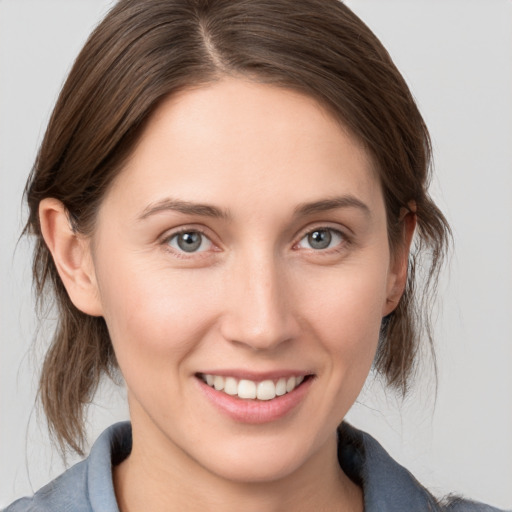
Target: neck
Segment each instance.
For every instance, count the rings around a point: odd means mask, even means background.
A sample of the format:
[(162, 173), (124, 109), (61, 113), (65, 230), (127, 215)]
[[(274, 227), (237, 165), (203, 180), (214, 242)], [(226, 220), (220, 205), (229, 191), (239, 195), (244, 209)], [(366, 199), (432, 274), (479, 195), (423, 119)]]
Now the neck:
[(276, 480), (260, 482), (248, 482), (227, 480), (211, 472), (193, 460), (179, 448), (171, 443), (160, 433), (160, 439), (153, 436), (143, 435), (137, 424), (133, 424), (133, 445), (131, 455), (114, 469), (114, 484), (120, 512), (133, 512), (142, 510), (163, 511), (169, 512), (186, 510), (191, 512), (209, 510), (221, 510), (227, 512), (243, 510), (247, 512), (309, 511), (313, 510), (363, 512), (362, 491), (342, 472), (337, 459), (336, 434), (307, 462), (291, 474)]

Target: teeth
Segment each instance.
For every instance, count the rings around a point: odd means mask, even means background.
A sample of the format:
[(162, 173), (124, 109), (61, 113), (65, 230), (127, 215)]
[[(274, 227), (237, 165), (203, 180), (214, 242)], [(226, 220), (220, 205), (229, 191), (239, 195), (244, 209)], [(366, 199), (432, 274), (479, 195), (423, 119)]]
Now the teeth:
[(256, 398), (256, 386), (255, 382), (241, 379), (238, 385), (238, 394), (239, 398), (252, 399)]
[(272, 400), (277, 396), (281, 396), (292, 391), (303, 382), (305, 376), (294, 376), (287, 378), (282, 377), (276, 381), (268, 380), (257, 382), (245, 379), (238, 380), (232, 377), (225, 377), (218, 375), (202, 374), (201, 377), (210, 387), (214, 387), (218, 391), (223, 391), (224, 393), (244, 399)]
[(213, 385), (215, 389), (219, 391), (224, 389), (225, 381), (224, 383), (224, 378), (221, 376), (214, 376), (214, 378)]
[(286, 380), (285, 378), (281, 378), (277, 381), (276, 386), (276, 395), (279, 396), (285, 395), (287, 391), (286, 388)]
[(270, 400), (276, 397), (276, 389), (275, 385), (272, 380), (267, 380), (260, 382), (257, 386), (257, 391), (256, 398), (260, 400)]
[(237, 395), (238, 393), (238, 385), (237, 380), (231, 377), (227, 377), (225, 380), (224, 388), (224, 392), (230, 395)]

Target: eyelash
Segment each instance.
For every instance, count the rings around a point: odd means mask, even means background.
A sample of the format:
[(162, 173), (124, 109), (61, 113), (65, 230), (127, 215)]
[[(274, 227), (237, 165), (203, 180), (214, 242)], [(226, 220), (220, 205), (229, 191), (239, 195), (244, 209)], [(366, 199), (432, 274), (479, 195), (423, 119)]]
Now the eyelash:
[[(297, 242), (293, 244), (293, 250), (300, 250), (299, 244), (309, 236), (317, 232), (328, 232), (332, 238), (333, 234), (341, 239), (334, 247), (329, 247), (322, 249), (308, 248), (303, 248), (317, 255), (330, 255), (344, 250), (351, 242), (350, 236), (340, 230), (326, 226), (316, 226), (303, 232)], [(185, 227), (177, 231), (172, 233), (164, 237), (161, 243), (167, 251), (179, 258), (186, 258), (206, 256), (210, 249), (199, 251), (195, 251), (189, 252), (172, 247), (170, 244), (172, 240), (184, 234), (198, 234), (203, 238), (201, 246), (206, 238), (211, 246), (216, 247), (214, 243), (204, 230), (197, 227), (190, 228)]]
[(341, 230), (327, 226), (320, 225), (306, 231), (301, 234), (299, 241), (294, 244), (293, 249), (300, 249), (299, 244), (308, 237), (318, 232), (328, 232), (331, 238), (330, 242), (333, 236), (335, 237), (339, 237), (340, 241), (332, 247), (317, 249), (310, 247), (304, 249), (311, 253), (321, 256), (328, 256), (342, 251), (352, 242), (349, 236)]
[(189, 252), (172, 247), (170, 244), (172, 240), (184, 234), (199, 234), (203, 239), (201, 243), (204, 243), (204, 239), (208, 240), (211, 246), (215, 247), (215, 245), (209, 236), (205, 232), (205, 231), (197, 227), (189, 228), (185, 227), (168, 235), (163, 238), (161, 243), (164, 247), (165, 250), (171, 253), (175, 256), (179, 258), (187, 259), (193, 257), (197, 258), (200, 255), (207, 256), (202, 254), (210, 251), (206, 250), (197, 252)]

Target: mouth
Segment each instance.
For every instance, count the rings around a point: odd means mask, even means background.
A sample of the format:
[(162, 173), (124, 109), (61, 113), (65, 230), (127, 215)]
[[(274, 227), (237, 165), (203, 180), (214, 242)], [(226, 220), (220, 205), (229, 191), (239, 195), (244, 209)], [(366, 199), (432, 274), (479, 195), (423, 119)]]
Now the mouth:
[(241, 399), (250, 400), (269, 401), (292, 392), (308, 380), (312, 378), (312, 375), (297, 375), (285, 376), (274, 379), (252, 380), (243, 378), (239, 379), (232, 376), (198, 373), (197, 377), (212, 388), (227, 395)]
[(308, 396), (316, 375), (290, 371), (259, 373), (234, 371), (227, 371), (196, 373), (195, 377), (201, 391), (208, 402), (224, 415), (238, 423), (243, 423), (255, 425), (267, 423), (289, 418), (293, 411), (298, 411)]

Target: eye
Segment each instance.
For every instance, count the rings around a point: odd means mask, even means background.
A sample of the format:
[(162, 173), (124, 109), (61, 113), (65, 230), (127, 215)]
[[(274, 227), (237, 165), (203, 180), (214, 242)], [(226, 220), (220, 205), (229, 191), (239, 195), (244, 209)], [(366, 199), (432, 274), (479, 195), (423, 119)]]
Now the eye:
[(192, 253), (207, 251), (212, 248), (212, 243), (202, 232), (190, 230), (191, 231), (185, 231), (175, 234), (168, 238), (167, 243), (170, 247), (179, 252)]
[(298, 247), (303, 248), (317, 250), (326, 250), (338, 246), (344, 241), (344, 237), (342, 233), (336, 230), (329, 228), (320, 228), (309, 232), (298, 242)]

